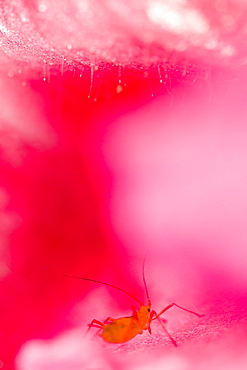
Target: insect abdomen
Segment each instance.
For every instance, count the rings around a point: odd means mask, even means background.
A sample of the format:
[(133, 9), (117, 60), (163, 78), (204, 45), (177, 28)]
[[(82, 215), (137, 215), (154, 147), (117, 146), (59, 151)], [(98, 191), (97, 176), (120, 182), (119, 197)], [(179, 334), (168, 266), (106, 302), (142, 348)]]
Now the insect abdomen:
[(138, 334), (142, 333), (142, 331), (139, 327), (138, 322), (134, 317), (123, 317), (125, 318), (121, 318), (117, 319), (110, 323), (105, 325), (103, 328), (103, 332), (101, 335), (103, 339), (107, 342), (114, 343), (122, 343), (130, 340), (136, 336)]

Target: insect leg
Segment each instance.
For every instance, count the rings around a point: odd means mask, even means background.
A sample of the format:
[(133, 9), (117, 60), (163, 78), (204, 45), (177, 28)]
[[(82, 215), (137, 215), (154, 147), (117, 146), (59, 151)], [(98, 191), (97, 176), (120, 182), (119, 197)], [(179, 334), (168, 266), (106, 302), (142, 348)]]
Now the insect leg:
[(150, 314), (150, 316), (147, 329), (148, 329), (149, 333), (152, 334), (151, 330), (151, 326), (150, 326), (152, 319), (153, 321), (153, 316), (158, 314), (153, 310), (152, 310)]
[(135, 306), (131, 306), (132, 311), (132, 315), (135, 316), (136, 316), (138, 310), (137, 310)]
[(165, 325), (162, 320), (158, 317), (157, 318), (157, 319), (161, 325), (163, 329), (171, 341), (175, 347), (177, 347), (177, 343), (176, 342), (168, 331)]
[(111, 318), (113, 317), (108, 317), (105, 321), (104, 319), (104, 324), (107, 324), (112, 322), (116, 319)]
[(88, 334), (89, 330), (93, 327), (97, 328), (102, 329), (104, 325), (103, 323), (95, 319), (94, 318), (90, 324), (88, 324), (88, 329), (85, 334), (85, 336)]
[[(154, 311), (152, 311), (150, 317), (151, 315), (151, 321), (154, 321), (152, 320), (157, 319), (162, 327), (166, 334), (169, 338), (175, 347), (177, 347), (177, 343), (176, 342), (168, 331), (163, 321), (167, 322), (166, 321), (166, 320), (161, 319), (163, 318), (158, 317), (157, 313)], [(153, 319), (152, 316), (153, 316), (156, 315)]]
[(157, 314), (156, 315), (152, 320), (156, 319), (157, 318), (161, 315), (166, 311), (172, 307), (175, 306), (185, 311), (193, 314), (199, 317), (203, 317), (204, 315), (203, 313), (202, 315), (195, 312), (187, 309), (183, 307), (176, 304), (177, 303), (173, 303), (167, 306)]

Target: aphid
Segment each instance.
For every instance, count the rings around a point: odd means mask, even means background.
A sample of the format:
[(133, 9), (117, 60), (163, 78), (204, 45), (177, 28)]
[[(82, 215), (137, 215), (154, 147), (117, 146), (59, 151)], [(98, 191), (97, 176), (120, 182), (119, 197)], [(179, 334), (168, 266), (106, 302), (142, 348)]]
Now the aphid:
[(142, 334), (144, 330), (148, 330), (151, 335), (151, 322), (157, 319), (172, 342), (174, 346), (178, 346), (176, 342), (169, 333), (166, 328), (160, 317), (161, 315), (172, 307), (175, 306), (185, 311), (200, 317), (204, 316), (178, 305), (179, 304), (173, 303), (169, 304), (158, 313), (151, 309), (151, 302), (144, 274), (144, 263), (142, 272), (143, 276), (143, 281), (147, 298), (147, 304), (145, 305), (138, 299), (131, 294), (124, 290), (111, 284), (87, 278), (65, 275), (63, 276), (99, 283), (116, 289), (126, 294), (138, 302), (140, 306), (139, 309), (133, 308), (132, 315), (128, 317), (123, 317), (115, 319), (109, 316), (104, 322), (102, 322), (94, 318), (88, 326), (87, 334), (92, 327), (99, 329), (98, 334), (105, 341), (111, 343), (123, 343), (133, 339), (137, 334)]

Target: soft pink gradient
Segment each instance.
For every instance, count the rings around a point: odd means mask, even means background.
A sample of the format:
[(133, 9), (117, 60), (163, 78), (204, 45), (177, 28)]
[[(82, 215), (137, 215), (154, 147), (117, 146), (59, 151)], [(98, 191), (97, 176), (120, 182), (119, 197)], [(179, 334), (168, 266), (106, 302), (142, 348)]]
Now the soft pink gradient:
[[(246, 296), (247, 280), (246, 223), (247, 209), (246, 60), (246, 4), (241, 1), (171, 1), (165, 0), (103, 1), (7, 0), (0, 3), (0, 154), (0, 292), (0, 368), (23, 370), (66, 369), (143, 369), (246, 369)], [(154, 310), (159, 311), (172, 301), (206, 315), (201, 319), (174, 308), (164, 316), (168, 321), (167, 327), (178, 343), (178, 348), (174, 348), (160, 326), (154, 322), (152, 336), (146, 333), (121, 346), (108, 344), (90, 334), (83, 338), (88, 323), (94, 318), (102, 320), (109, 316), (117, 317), (129, 315), (134, 302), (127, 296), (112, 289), (63, 277), (66, 273), (101, 280), (120, 286), (141, 299), (145, 299), (141, 273), (142, 263), (146, 255), (146, 276)]]
[[(111, 202), (111, 217), (113, 226), (123, 243), (134, 249), (137, 243), (152, 254), (165, 254), (170, 251), (187, 255), (190, 260), (194, 253), (194, 259), (205, 260), (219, 269), (224, 269), (227, 265), (227, 272), (234, 279), (247, 282), (247, 274), (245, 267), (247, 263), (245, 221), (247, 214), (247, 195), (245, 189), (247, 177), (247, 137), (245, 95), (246, 78), (244, 73), (235, 73), (235, 81), (226, 81), (227, 75), (222, 73), (221, 78), (214, 81), (217, 85), (217, 96), (214, 89), (210, 95), (201, 80), (194, 81), (193, 86), (174, 88), (172, 96), (160, 97), (148, 105), (131, 114), (127, 114), (111, 124), (106, 135), (104, 149), (106, 160), (112, 170), (114, 181)], [(241, 106), (241, 110), (235, 110)]]

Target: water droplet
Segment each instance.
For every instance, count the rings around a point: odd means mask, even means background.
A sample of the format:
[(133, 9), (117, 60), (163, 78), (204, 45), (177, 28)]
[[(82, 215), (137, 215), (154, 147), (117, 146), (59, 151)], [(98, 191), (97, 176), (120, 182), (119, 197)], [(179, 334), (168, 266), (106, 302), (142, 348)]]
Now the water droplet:
[(20, 16), (21, 22), (25, 23), (28, 22), (28, 18), (27, 18), (23, 15)]
[(90, 74), (91, 72), (90, 81), (90, 90), (89, 88), (88, 98), (92, 97), (91, 96), (93, 84), (93, 79), (94, 69), (94, 65), (91, 65), (91, 70)]
[(122, 92), (123, 90), (123, 88), (119, 83), (116, 88), (116, 91), (118, 94)]
[(122, 82), (121, 75), (121, 71), (122, 67), (120, 63), (119, 65), (118, 76), (118, 83), (121, 84)]
[(163, 83), (163, 82), (161, 74), (160, 68), (158, 65), (157, 67), (160, 80), (160, 81), (158, 82)]
[(44, 74), (43, 81), (46, 81), (47, 69), (46, 62), (44, 62)]
[(64, 73), (64, 64), (66, 60), (65, 56), (62, 57), (61, 71), (61, 74), (63, 77)]

